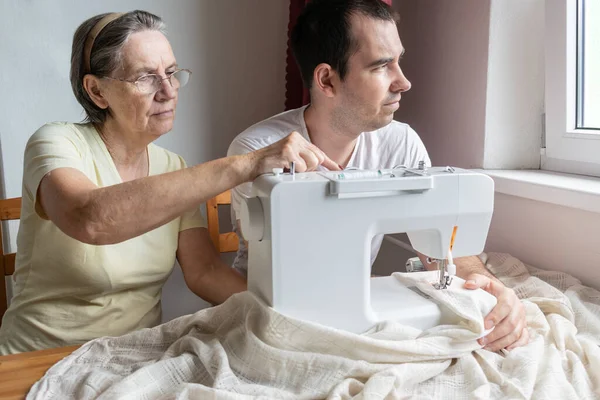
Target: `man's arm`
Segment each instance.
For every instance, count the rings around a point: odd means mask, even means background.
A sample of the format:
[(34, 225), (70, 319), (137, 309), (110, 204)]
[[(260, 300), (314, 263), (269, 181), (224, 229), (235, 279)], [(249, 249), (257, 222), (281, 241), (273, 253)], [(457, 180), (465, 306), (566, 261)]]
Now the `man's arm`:
[[(482, 289), (497, 297), (497, 303), (493, 310), (484, 318), (484, 325), (487, 330), (495, 327), (493, 331), (485, 337), (479, 339), (479, 343), (490, 351), (497, 351), (505, 348), (509, 350), (527, 344), (529, 340), (524, 306), (513, 290), (508, 288), (491, 273), (487, 269), (479, 257), (475, 256), (454, 258), (457, 271), (457, 275), (466, 281), (464, 287), (471, 290)], [(427, 257), (422, 254), (418, 253), (420, 260), (428, 270), (436, 270), (438, 265), (427, 263)]]
[(177, 258), (182, 269), (186, 284), (190, 290), (203, 299), (213, 304), (221, 304), (233, 294), (247, 290), (247, 286), (245, 278), (224, 263), (213, 246), (206, 228), (192, 228), (180, 232), (177, 254)]

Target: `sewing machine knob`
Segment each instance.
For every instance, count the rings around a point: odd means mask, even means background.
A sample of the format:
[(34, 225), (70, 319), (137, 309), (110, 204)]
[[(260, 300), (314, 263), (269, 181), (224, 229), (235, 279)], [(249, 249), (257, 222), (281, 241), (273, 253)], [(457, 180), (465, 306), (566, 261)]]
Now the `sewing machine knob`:
[(261, 202), (258, 197), (251, 197), (243, 200), (241, 203), (240, 217), (242, 234), (246, 241), (254, 240), (261, 241), (264, 235), (264, 214)]
[(274, 168), (273, 167), (272, 172), (274, 176), (278, 176), (282, 174), (283, 174), (284, 170), (283, 168)]

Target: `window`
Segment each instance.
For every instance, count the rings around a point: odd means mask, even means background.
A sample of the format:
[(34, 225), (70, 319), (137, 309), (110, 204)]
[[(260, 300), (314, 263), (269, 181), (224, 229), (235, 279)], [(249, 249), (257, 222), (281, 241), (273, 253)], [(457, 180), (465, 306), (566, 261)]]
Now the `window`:
[(580, 0), (578, 3), (578, 14), (577, 19), (578, 23), (577, 34), (577, 128), (598, 130), (600, 135), (600, 1)]
[(547, 0), (546, 5), (546, 115), (545, 119), (546, 147), (542, 155), (542, 169), (564, 172), (600, 176), (600, 52), (598, 44), (600, 40), (600, 0)]

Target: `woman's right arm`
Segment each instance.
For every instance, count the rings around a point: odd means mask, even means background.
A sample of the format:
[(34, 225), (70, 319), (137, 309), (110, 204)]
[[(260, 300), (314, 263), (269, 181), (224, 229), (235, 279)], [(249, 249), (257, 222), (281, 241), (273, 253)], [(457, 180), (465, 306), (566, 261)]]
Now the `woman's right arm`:
[(173, 172), (151, 176), (111, 186), (99, 188), (80, 171), (73, 168), (59, 168), (47, 173), (40, 182), (37, 194), (37, 200), (42, 212), (66, 234), (82, 242), (99, 245), (119, 243), (150, 231), (170, 221), (220, 193), (278, 167), (286, 167), (294, 160), (298, 172), (313, 170), (321, 164), (332, 170), (338, 169), (337, 165), (315, 146), (306, 141), (302, 136), (294, 132), (285, 138), (267, 147), (245, 155), (222, 158)]

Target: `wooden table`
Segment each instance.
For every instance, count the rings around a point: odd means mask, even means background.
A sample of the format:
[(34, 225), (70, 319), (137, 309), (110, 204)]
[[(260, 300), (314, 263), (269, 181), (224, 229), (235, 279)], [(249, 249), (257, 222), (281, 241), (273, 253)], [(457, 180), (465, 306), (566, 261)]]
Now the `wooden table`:
[(69, 346), (60, 348), (50, 349), (4, 356), (0, 356), (0, 399), (23, 399), (35, 382), (41, 378), (49, 368), (62, 359), (70, 354), (80, 346)]

